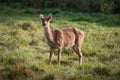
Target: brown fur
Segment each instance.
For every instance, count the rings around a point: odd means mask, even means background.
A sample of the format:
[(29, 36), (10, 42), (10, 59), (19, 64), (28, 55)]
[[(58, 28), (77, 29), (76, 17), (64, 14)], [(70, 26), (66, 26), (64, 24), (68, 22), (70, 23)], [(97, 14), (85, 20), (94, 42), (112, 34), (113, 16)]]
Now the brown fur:
[(79, 57), (79, 63), (82, 64), (82, 55), (81, 48), (84, 38), (84, 32), (79, 29), (75, 28), (68, 28), (53, 30), (50, 29), (50, 22), (52, 18), (51, 14), (50, 16), (49, 14), (48, 18), (44, 18), (44, 16), (42, 15), (40, 15), (40, 19), (42, 20), (42, 23), (44, 27), (45, 36), (47, 40), (48, 44), (50, 47), (50, 63), (51, 65), (52, 57), (54, 49), (58, 49), (58, 60), (60, 65), (60, 63), (61, 53), (63, 48), (73, 48), (76, 53)]

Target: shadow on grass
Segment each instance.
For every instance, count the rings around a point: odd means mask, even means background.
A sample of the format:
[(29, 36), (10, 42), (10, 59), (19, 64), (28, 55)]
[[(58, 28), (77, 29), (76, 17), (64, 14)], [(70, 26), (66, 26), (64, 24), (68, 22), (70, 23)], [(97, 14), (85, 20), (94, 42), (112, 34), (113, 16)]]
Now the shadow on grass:
[[(64, 66), (66, 65), (69, 66), (67, 65), (72, 66), (73, 62), (74, 61), (68, 60), (61, 60), (61, 64), (60, 65), (65, 65)], [(58, 63), (58, 60), (52, 60), (51, 66), (52, 65), (59, 65)], [(48, 60), (46, 64), (49, 64)]]
[(106, 67), (96, 67), (92, 70), (94, 71), (94, 75), (99, 75), (106, 76), (110, 76), (111, 74), (111, 70)]
[(56, 76), (54, 74), (50, 74), (46, 76), (41, 80), (56, 80)]

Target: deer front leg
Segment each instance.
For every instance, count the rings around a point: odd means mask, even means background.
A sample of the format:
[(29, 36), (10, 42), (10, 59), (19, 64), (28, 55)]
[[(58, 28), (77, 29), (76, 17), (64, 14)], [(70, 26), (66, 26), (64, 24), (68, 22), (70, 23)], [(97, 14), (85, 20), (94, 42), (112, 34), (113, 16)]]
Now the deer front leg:
[(58, 64), (60, 65), (61, 54), (62, 52), (62, 48), (59, 48), (58, 51)]
[(50, 66), (51, 65), (53, 52), (54, 52), (54, 49), (50, 48), (50, 52), (49, 61)]

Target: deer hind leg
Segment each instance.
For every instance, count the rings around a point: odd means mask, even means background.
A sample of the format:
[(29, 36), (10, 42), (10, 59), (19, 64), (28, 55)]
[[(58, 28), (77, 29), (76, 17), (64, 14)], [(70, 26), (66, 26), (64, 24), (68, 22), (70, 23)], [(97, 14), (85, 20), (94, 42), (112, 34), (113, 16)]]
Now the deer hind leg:
[(82, 58), (83, 58), (82, 54), (81, 49), (84, 39), (84, 32), (80, 32), (82, 33), (78, 36), (78, 39), (76, 45), (76, 50), (79, 57), (79, 64), (82, 65)]
[(79, 47), (74, 46), (73, 49), (75, 52), (79, 57), (79, 64), (82, 65), (82, 55), (81, 48)]
[(51, 65), (53, 53), (54, 51), (55, 50), (51, 48), (50, 51), (49, 62), (50, 66)]

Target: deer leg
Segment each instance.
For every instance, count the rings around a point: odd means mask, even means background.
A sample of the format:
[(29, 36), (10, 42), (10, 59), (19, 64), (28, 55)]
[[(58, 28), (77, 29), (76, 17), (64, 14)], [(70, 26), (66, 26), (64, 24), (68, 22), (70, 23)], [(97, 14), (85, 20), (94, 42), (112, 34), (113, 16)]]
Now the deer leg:
[(52, 59), (52, 57), (54, 49), (51, 48), (50, 51), (49, 62), (50, 66), (51, 65)]
[(81, 49), (77, 48), (79, 56), (79, 64), (82, 65), (82, 56), (83, 58), (82, 54)]
[(82, 65), (82, 54), (81, 49), (78, 48), (80, 47), (73, 47), (73, 49), (75, 52), (79, 57), (79, 64)]
[(62, 49), (63, 48), (59, 48), (58, 51), (58, 62), (60, 66), (60, 62)]

